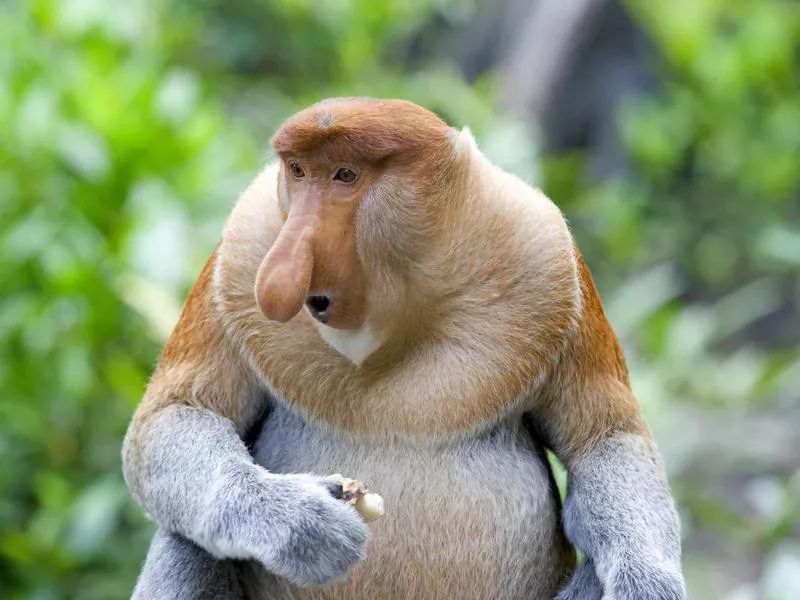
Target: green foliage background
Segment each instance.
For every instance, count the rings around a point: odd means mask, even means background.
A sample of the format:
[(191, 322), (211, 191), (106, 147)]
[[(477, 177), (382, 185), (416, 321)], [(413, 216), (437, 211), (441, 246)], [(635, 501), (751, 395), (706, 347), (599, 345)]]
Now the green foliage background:
[[(326, 11), (311, 0), (126, 0), (8, 0), (0, 6), (0, 440), (0, 598), (128, 598), (152, 529), (128, 496), (120, 472), (119, 449), (124, 430), (188, 287), (210, 251), (238, 193), (267, 157), (269, 133), (293, 111), (324, 96), (340, 95), (400, 96), (428, 106), (456, 125), (469, 124), (491, 158), (540, 185), (562, 206), (598, 280), (614, 325), (626, 344), (637, 394), (665, 452), (684, 521), (689, 581), (693, 597), (770, 600), (800, 598), (800, 461), (781, 440), (800, 406), (800, 203), (800, 107), (798, 57), (800, 14), (795, 4), (779, 0), (674, 0), (671, 4), (629, 0), (626, 5), (659, 50), (660, 90), (622, 108), (618, 129), (636, 169), (602, 183), (588, 180), (581, 154), (543, 156), (520, 124), (499, 112), (495, 73), (468, 84), (446, 59), (408, 65), (410, 41), (434, 16), (456, 22), (469, 16), (469, 4), (444, 0), (326, 2)], [(753, 434), (751, 415), (777, 415)], [(717, 452), (701, 444), (716, 435), (730, 445)]]

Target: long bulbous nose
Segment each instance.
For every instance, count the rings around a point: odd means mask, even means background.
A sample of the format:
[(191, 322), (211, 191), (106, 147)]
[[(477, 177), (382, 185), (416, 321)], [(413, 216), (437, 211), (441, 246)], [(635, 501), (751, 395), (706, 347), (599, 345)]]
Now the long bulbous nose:
[(333, 302), (331, 297), (327, 295), (308, 295), (305, 301), (305, 304), (312, 316), (320, 322), (325, 323), (332, 312)]

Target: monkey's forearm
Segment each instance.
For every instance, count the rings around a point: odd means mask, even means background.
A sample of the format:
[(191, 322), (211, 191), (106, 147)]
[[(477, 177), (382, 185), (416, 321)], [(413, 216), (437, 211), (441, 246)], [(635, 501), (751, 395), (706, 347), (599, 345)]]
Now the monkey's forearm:
[(255, 559), (271, 571), (300, 585), (318, 585), (343, 576), (364, 554), (368, 530), (356, 511), (331, 495), (329, 479), (306, 474), (273, 474), (255, 464), (231, 422), (207, 409), (182, 405), (173, 405), (151, 414), (146, 420), (133, 423), (125, 441), (123, 467), (128, 485), (137, 501), (166, 532), (180, 534), (218, 558)]
[(182, 315), (163, 352), (156, 372), (126, 435), (123, 451), (123, 470), (127, 484), (135, 499), (166, 533), (178, 533), (218, 558), (255, 559), (274, 573), (301, 585), (321, 584), (343, 575), (363, 556), (369, 531), (357, 512), (331, 496), (329, 479), (306, 474), (273, 474), (255, 464), (240, 436), (254, 420), (264, 400), (257, 376), (242, 358), (241, 347), (225, 335), (223, 324), (213, 298), (212, 279), (216, 253), (209, 260), (187, 299)]
[[(607, 438), (595, 444), (589, 452), (571, 463), (568, 493), (564, 508), (564, 526), (568, 537), (590, 560), (607, 595), (617, 600), (684, 600), (686, 595), (681, 569), (681, 547), (678, 518), (659, 456), (652, 442), (642, 435), (624, 434)], [(580, 595), (572, 595), (570, 585), (557, 599), (585, 599)]]
[(236, 498), (259, 481), (266, 487), (268, 473), (255, 464), (231, 421), (203, 408), (180, 405), (172, 405), (154, 412), (142, 419), (134, 420), (125, 438), (123, 454), (123, 469), (126, 481), (135, 499), (156, 523), (166, 530), (181, 534), (219, 557), (241, 557), (231, 536), (236, 534), (236, 524), (226, 519), (226, 513), (235, 508), (239, 509), (252, 499)]

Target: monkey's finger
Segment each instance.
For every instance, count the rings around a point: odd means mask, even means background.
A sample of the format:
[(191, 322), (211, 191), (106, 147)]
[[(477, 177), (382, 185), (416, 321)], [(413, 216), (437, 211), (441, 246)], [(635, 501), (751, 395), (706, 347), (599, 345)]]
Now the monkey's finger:
[(327, 490), (335, 499), (340, 500), (343, 498), (343, 490), (344, 492), (343, 484), (335, 481), (331, 481), (326, 483)]
[(340, 500), (344, 499), (345, 491), (345, 487), (351, 480), (344, 477), (340, 473), (326, 476), (322, 479), (321, 483), (335, 499)]

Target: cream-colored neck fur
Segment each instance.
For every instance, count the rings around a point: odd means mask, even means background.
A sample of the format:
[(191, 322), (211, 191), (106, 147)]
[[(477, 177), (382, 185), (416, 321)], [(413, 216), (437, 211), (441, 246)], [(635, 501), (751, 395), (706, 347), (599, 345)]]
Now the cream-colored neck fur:
[(475, 172), (458, 226), (459, 234), (438, 259), (426, 264), (420, 278), (451, 289), (434, 308), (438, 318), (418, 345), (394, 355), (391, 340), (381, 345), (382, 331), (368, 328), (350, 335), (321, 330), (304, 310), (285, 325), (266, 320), (256, 305), (253, 290), (257, 268), (281, 228), (276, 189), (277, 165), (268, 165), (238, 201), (225, 229), (215, 270), (215, 298), (228, 334), (238, 342), (266, 384), (293, 408), (329, 427), (343, 428), (366, 435), (451, 435), (500, 418), (517, 407), (525, 395), (545, 376), (576, 325), (580, 304), (577, 268), (572, 239), (560, 212), (542, 193), (490, 164), (462, 131), (453, 144), (457, 152), (469, 153)]

